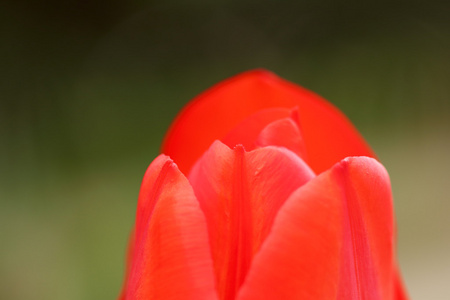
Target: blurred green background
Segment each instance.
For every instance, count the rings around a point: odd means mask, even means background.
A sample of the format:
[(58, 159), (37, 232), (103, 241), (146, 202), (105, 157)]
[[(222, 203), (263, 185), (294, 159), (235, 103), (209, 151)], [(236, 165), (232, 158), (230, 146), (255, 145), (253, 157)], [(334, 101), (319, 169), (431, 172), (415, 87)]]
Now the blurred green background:
[(442, 1), (265, 1), (99, 1), (4, 1), (0, 6), (0, 241), (0, 299), (115, 299), (121, 287), (127, 238), (133, 222), (140, 181), (147, 166), (157, 154), (162, 137), (171, 120), (187, 101), (216, 82), (245, 70), (262, 67), (319, 93), (346, 113), (373, 147), (390, 173), (394, 192), (399, 238), (398, 252), (406, 283), (413, 299), (449, 299), (450, 253), (449, 183), (450, 179), (450, 6)]

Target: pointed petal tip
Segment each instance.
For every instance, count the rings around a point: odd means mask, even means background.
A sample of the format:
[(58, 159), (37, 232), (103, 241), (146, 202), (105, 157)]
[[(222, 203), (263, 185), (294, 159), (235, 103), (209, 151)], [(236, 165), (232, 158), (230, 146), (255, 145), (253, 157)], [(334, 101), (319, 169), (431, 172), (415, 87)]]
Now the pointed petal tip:
[(379, 168), (387, 172), (385, 168), (381, 162), (376, 158), (368, 156), (349, 156), (342, 159), (334, 165), (331, 169), (336, 168), (340, 167), (339, 166), (343, 167), (352, 166), (359, 167), (357, 166), (367, 165), (372, 166), (376, 168)]
[(232, 149), (238, 152), (246, 152), (246, 150), (244, 146), (245, 145), (239, 144), (238, 144)]
[(272, 146), (265, 147), (246, 152), (243, 146), (239, 144), (232, 149), (220, 141), (215, 141), (212, 145), (197, 162), (192, 169), (189, 176), (189, 180), (193, 188), (207, 221), (219, 294), (228, 299), (228, 292), (234, 294), (236, 287), (240, 286), (245, 275), (252, 257), (258, 250), (269, 232), (273, 221), (279, 209), (292, 192), (315, 176), (313, 172), (297, 155), (285, 148)]
[(214, 277), (205, 220), (193, 191), (187, 179), (168, 156), (161, 154), (150, 165), (144, 177), (139, 197), (135, 228), (135, 238), (133, 238), (132, 252), (126, 280), (126, 287), (119, 299), (174, 299), (181, 295), (186, 299), (216, 299), (213, 276)]
[[(368, 157), (346, 157), (292, 193), (277, 215), (272, 229), (261, 250), (255, 257), (251, 270), (241, 291), (240, 299), (260, 299), (266, 297), (272, 299), (292, 299), (292, 295), (302, 299), (392, 299), (399, 300), (404, 298), (393, 298), (392, 283), (392, 223), (393, 219), (392, 214), (390, 185), (383, 166), (375, 159)], [(357, 273), (351, 268), (343, 268), (340, 266), (352, 266), (356, 262)], [(363, 293), (358, 298), (357, 286), (362, 286)], [(275, 275), (288, 273), (293, 276), (287, 277)], [(274, 280), (279, 282), (273, 287)], [(325, 270), (321, 275), (318, 270)], [(308, 243), (308, 247), (300, 246)], [(313, 259), (319, 255), (323, 257)]]
[(343, 167), (349, 167), (359, 171), (360, 172), (364, 172), (367, 174), (377, 174), (383, 177), (387, 178), (389, 183), (389, 176), (387, 171), (383, 164), (379, 162), (376, 158), (365, 156), (350, 156), (345, 158), (336, 164)]

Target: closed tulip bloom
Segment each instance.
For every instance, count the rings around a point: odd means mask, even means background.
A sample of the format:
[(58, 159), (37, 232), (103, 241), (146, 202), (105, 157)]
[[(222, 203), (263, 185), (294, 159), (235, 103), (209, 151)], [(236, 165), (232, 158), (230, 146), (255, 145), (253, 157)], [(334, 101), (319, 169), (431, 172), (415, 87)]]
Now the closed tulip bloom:
[(130, 242), (125, 282), (119, 299), (231, 299), (392, 300), (408, 299), (400, 277), (395, 251), (395, 223), (390, 182), (387, 172), (375, 157), (374, 153), (343, 114), (316, 94), (261, 70), (243, 73), (218, 84), (197, 97), (183, 109), (170, 128), (163, 143), (162, 154), (151, 163), (144, 176), (139, 196), (134, 230)]

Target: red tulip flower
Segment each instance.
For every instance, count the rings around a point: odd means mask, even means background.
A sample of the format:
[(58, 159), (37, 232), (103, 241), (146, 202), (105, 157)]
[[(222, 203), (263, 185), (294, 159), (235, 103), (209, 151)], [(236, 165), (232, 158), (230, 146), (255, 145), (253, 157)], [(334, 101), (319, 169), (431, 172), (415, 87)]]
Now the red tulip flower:
[(135, 227), (130, 244), (127, 272), (121, 299), (227, 299), (396, 300), (408, 299), (400, 278), (395, 252), (395, 226), (389, 177), (385, 169), (374, 157), (373, 152), (342, 113), (317, 95), (265, 71), (258, 70), (244, 73), (220, 83), (194, 99), (179, 115), (172, 125), (163, 143), (162, 154), (153, 161), (145, 174), (139, 196)]

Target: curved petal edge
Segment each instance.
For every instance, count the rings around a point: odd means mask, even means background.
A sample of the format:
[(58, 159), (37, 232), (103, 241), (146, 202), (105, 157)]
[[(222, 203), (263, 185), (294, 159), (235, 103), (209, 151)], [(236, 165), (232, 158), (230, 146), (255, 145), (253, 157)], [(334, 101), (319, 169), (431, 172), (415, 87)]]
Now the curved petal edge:
[(188, 181), (173, 162), (166, 156), (160, 155), (149, 167), (144, 177), (139, 197), (134, 238), (132, 240), (130, 263), (122, 299), (179, 299), (180, 295), (185, 299), (216, 299), (214, 276), (205, 219)]

